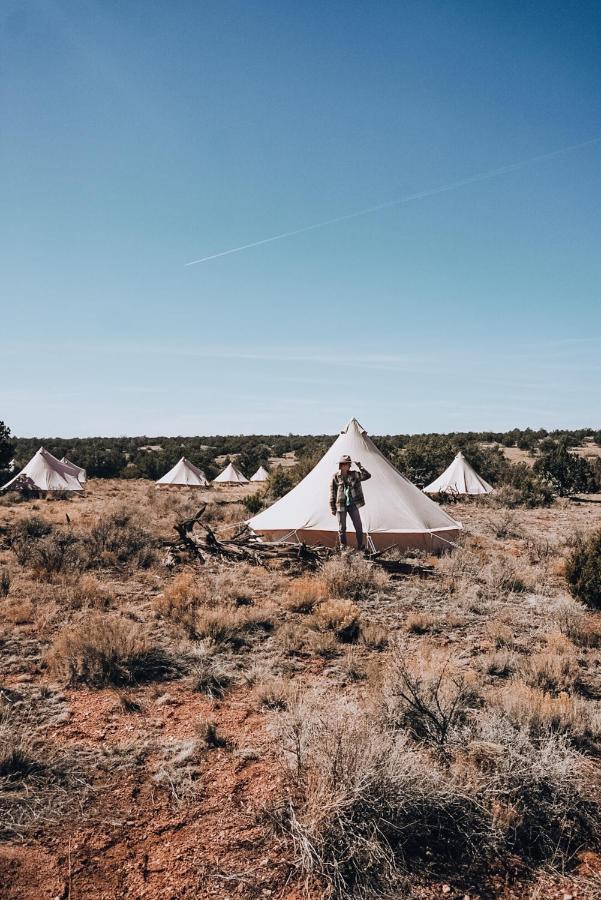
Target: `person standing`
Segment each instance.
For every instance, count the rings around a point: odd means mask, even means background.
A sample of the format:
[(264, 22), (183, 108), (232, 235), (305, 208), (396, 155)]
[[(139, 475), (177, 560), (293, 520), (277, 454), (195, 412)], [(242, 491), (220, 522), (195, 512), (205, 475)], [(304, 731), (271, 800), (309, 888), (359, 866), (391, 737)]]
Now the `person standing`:
[(358, 550), (363, 550), (363, 529), (360, 510), (365, 504), (362, 486), (362, 482), (368, 480), (372, 475), (362, 466), (360, 462), (356, 461), (357, 471), (351, 470), (352, 459), (347, 454), (340, 458), (338, 471), (334, 473), (330, 486), (330, 506), (332, 514), (337, 516), (339, 541), (341, 549), (347, 547), (347, 534), (346, 530), (347, 516), (351, 518), (355, 530)]

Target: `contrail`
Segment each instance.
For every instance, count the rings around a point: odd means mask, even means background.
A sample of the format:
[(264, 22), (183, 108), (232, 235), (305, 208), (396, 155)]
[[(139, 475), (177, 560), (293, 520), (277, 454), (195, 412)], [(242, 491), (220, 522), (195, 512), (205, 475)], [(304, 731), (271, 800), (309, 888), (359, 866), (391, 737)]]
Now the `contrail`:
[(459, 189), (466, 186), (504, 175), (542, 161), (550, 160), (601, 142), (601, 136), (583, 142), (567, 146), (563, 148), (473, 175), (451, 183), (411, 194), (313, 224), (297, 229), (276, 234), (266, 238), (222, 251), (185, 263), (185, 266), (192, 266), (263, 245), (364, 216), (389, 208), (394, 207)]

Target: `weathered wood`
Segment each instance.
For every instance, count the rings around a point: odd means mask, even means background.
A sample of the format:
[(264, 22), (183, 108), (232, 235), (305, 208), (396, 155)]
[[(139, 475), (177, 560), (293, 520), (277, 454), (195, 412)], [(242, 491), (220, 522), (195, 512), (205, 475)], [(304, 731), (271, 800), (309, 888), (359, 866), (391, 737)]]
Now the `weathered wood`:
[[(245, 524), (229, 538), (219, 538), (208, 523), (200, 521), (208, 505), (204, 504), (195, 516), (176, 524), (175, 529), (178, 535), (178, 540), (164, 544), (168, 549), (166, 564), (171, 567), (180, 561), (182, 555), (204, 564), (208, 556), (231, 562), (247, 562), (257, 566), (275, 562), (291, 567), (317, 569), (336, 554), (335, 550), (322, 546), (311, 546), (304, 543), (279, 543), (259, 540)], [(433, 567), (406, 561), (386, 559), (385, 555), (389, 548), (366, 555), (367, 559), (391, 574), (428, 576), (435, 573)], [(202, 530), (202, 534), (194, 533), (195, 526)]]

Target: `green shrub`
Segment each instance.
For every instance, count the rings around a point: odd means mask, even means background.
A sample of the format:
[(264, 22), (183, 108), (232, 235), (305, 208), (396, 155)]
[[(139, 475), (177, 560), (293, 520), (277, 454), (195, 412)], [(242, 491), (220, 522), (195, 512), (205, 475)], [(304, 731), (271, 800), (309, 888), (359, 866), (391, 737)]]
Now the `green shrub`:
[(539, 475), (561, 496), (576, 492), (586, 493), (595, 491), (597, 486), (594, 472), (587, 460), (570, 452), (566, 441), (560, 441), (535, 461), (534, 468), (535, 474)]
[(271, 497), (275, 499), (282, 497), (290, 491), (293, 486), (293, 478), (281, 467), (276, 467), (271, 473), (267, 482), (268, 492)]
[(568, 559), (566, 569), (566, 576), (571, 593), (590, 607), (594, 609), (601, 609), (601, 529), (588, 539), (576, 547)]
[(261, 511), (263, 507), (263, 495), (256, 493), (254, 494), (249, 494), (242, 498), (242, 502), (247, 511), (252, 515), (254, 515)]
[(502, 485), (498, 488), (496, 497), (497, 501), (508, 507), (517, 507), (522, 506), (530, 508), (547, 507), (553, 503), (554, 496), (552, 488), (542, 478), (538, 477), (526, 463), (519, 463), (514, 465), (510, 465), (504, 473)]

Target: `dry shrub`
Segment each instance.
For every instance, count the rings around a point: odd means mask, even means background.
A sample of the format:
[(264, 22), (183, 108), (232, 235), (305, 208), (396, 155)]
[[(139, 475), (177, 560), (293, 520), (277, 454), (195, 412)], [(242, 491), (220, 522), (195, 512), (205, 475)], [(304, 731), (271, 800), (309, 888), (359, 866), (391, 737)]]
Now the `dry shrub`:
[(110, 685), (120, 686), (171, 677), (181, 672), (180, 666), (168, 654), (152, 645), (144, 629), (136, 623), (116, 615), (96, 613), (77, 624), (63, 628), (56, 637), (47, 654), (46, 659), (50, 673), (68, 684), (85, 684), (98, 688)]
[(0, 597), (6, 598), (10, 591), (11, 582), (11, 578), (9, 570), (7, 568), (3, 568), (0, 573)]
[(584, 757), (570, 746), (564, 736), (546, 731), (533, 738), (529, 730), (512, 725), (506, 718), (488, 713), (481, 717), (466, 748), (465, 754), (477, 771), (476, 780), (464, 767), (456, 774), (477, 790), (484, 805), (490, 810), (492, 828), (497, 832), (500, 846), (504, 846), (509, 853), (518, 853), (532, 862), (551, 860), (560, 868), (583, 846), (595, 846), (599, 840), (601, 820), (599, 776)]
[(400, 655), (394, 654), (382, 672), (380, 690), (385, 717), (393, 726), (408, 729), (416, 740), (441, 748), (454, 736), (457, 728), (465, 722), (469, 712), (481, 705), (478, 687), (472, 676), (453, 668), (448, 660), (426, 655), (417, 663), (408, 664)]
[(313, 611), (316, 605), (326, 599), (327, 593), (323, 579), (313, 576), (303, 576), (293, 580), (289, 586), (285, 602), (286, 608), (292, 612), (301, 613), (309, 613)]
[(497, 516), (489, 518), (489, 524), (490, 529), (495, 536), (500, 539), (518, 538), (523, 537), (523, 530), (520, 522), (514, 510), (506, 509)]
[(530, 563), (534, 565), (547, 562), (554, 556), (557, 551), (557, 547), (546, 537), (541, 537), (537, 535), (529, 535), (526, 539), (526, 549)]
[(85, 541), (90, 567), (131, 565), (136, 568), (147, 569), (156, 561), (157, 540), (154, 536), (134, 522), (134, 512), (124, 509), (107, 516), (99, 518), (86, 537)]
[(536, 736), (552, 731), (565, 734), (573, 738), (580, 745), (587, 746), (589, 741), (597, 741), (601, 735), (601, 717), (594, 705), (579, 697), (573, 697), (564, 692), (555, 697), (537, 687), (533, 687), (519, 679), (512, 679), (504, 689), (491, 696), (490, 702), (502, 710), (516, 726), (526, 728), (531, 735)]
[(284, 655), (291, 656), (301, 655), (304, 653), (310, 633), (307, 628), (292, 622), (286, 622), (276, 631), (276, 640)]
[(197, 722), (195, 728), (198, 749), (203, 750), (222, 748), (228, 746), (228, 742), (219, 733), (216, 723), (212, 720), (201, 717)]
[(294, 686), (290, 681), (280, 677), (268, 677), (256, 681), (254, 688), (254, 693), (257, 703), (261, 708), (273, 710), (283, 710), (287, 708), (289, 704), (296, 696), (297, 692)]
[(376, 651), (382, 651), (388, 646), (389, 640), (389, 634), (387, 629), (380, 625), (373, 623), (361, 624), (361, 641), (368, 649)]
[(18, 561), (23, 565), (28, 565), (39, 579), (50, 579), (59, 573), (73, 571), (85, 567), (85, 554), (81, 542), (71, 531), (63, 530), (53, 530), (48, 535), (35, 538), (23, 539), (13, 545)]
[(331, 599), (318, 604), (310, 623), (316, 628), (323, 631), (332, 631), (338, 640), (344, 643), (352, 643), (358, 639), (360, 628), (360, 620), (361, 612), (358, 606), (350, 600), (336, 599)]
[(580, 670), (577, 661), (571, 656), (552, 647), (544, 651), (529, 656), (523, 668), (523, 677), (528, 685), (550, 693), (573, 692)]
[(158, 614), (170, 619), (180, 625), (190, 634), (194, 634), (196, 630), (196, 619), (199, 608), (206, 604), (209, 594), (207, 582), (196, 577), (189, 573), (184, 573), (179, 575), (163, 589), (163, 593), (153, 600), (153, 607)]
[(496, 620), (494, 620), (486, 624), (486, 634), (494, 645), (496, 649), (509, 648), (513, 647), (514, 643), (514, 637), (513, 630), (505, 624)]
[(482, 664), (482, 668), (485, 673), (492, 676), (502, 678), (506, 678), (515, 673), (518, 666), (518, 656), (513, 652), (506, 650), (501, 650), (484, 657)]
[(76, 759), (71, 755), (60, 751), (52, 745), (36, 726), (32, 715), (17, 719), (15, 712), (0, 714), (0, 840), (11, 840), (23, 836), (29, 828), (58, 823), (78, 801), (82, 802), (89, 788)]
[(368, 676), (368, 671), (365, 664), (360, 655), (356, 647), (349, 647), (344, 656), (341, 662), (341, 669), (348, 680), (352, 682), (358, 682), (366, 680)]
[(562, 633), (578, 647), (594, 649), (601, 648), (601, 617), (586, 613), (583, 607), (575, 601), (567, 601), (560, 606), (556, 615), (557, 625)]
[(153, 782), (168, 791), (174, 801), (179, 804), (198, 792), (198, 781), (201, 775), (200, 766), (206, 747), (196, 738), (184, 740), (170, 740), (160, 747), (159, 757), (153, 777)]
[(483, 598), (492, 601), (506, 599), (509, 595), (525, 593), (532, 589), (531, 577), (513, 557), (501, 556), (493, 558), (488, 564), (482, 566), (476, 578), (479, 588), (479, 595)]
[(221, 699), (233, 685), (235, 681), (234, 673), (230, 665), (219, 656), (215, 647), (210, 644), (203, 644), (196, 649), (191, 666), (195, 689), (212, 699)]
[(432, 614), (421, 612), (414, 612), (409, 615), (405, 621), (405, 627), (409, 633), (418, 634), (424, 634), (435, 629), (436, 623), (436, 619)]
[(334, 634), (330, 632), (310, 632), (307, 637), (306, 646), (309, 651), (316, 655), (328, 659), (332, 659), (340, 654), (340, 646), (339, 642)]
[(519, 853), (524, 859), (564, 865), (581, 846), (596, 846), (601, 833), (599, 774), (562, 736), (547, 731), (536, 736), (497, 714), (478, 712), (463, 725), (463, 740), (455, 744), (455, 755), (438, 758), (413, 743), (407, 734), (390, 728), (390, 723), (340, 698), (303, 693), (276, 724), (279, 749), (287, 766), (286, 799), (279, 811), (279, 821), (294, 843), (298, 868), (316, 894), (339, 898), (401, 895), (401, 877), (411, 870), (460, 877), (471, 869), (471, 878), (481, 878), (487, 865)]
[(91, 575), (82, 575), (73, 586), (71, 603), (74, 608), (91, 607), (99, 610), (103, 610), (109, 607), (111, 600), (110, 595), (106, 587), (95, 577)]
[(22, 625), (31, 623), (35, 620), (36, 610), (34, 604), (29, 600), (15, 600), (2, 606), (2, 615), (5, 620), (14, 625)]
[(238, 606), (253, 605), (252, 593), (250, 586), (253, 574), (249, 566), (238, 565), (234, 568), (230, 567), (225, 567), (208, 577), (211, 603), (223, 605), (228, 604)]
[(279, 721), (279, 747), (288, 765), (288, 800), (279, 812), (279, 821), (294, 843), (297, 868), (319, 895), (340, 898), (382, 896), (399, 889), (403, 874), (410, 868), (435, 868), (440, 871), (484, 859), (491, 851), (486, 841), (486, 816), (479, 802), (424, 753), (410, 744), (407, 737), (385, 728), (359, 708), (334, 698), (313, 699), (305, 694)]
[(193, 632), (193, 637), (209, 639), (218, 645), (228, 645), (237, 648), (247, 645), (250, 635), (270, 632), (274, 626), (274, 613), (269, 607), (258, 610), (243, 607), (239, 608), (218, 607), (207, 609), (199, 609), (196, 614)]
[(359, 554), (344, 554), (329, 560), (324, 564), (321, 570), (321, 574), (327, 595), (334, 597), (352, 599), (359, 599), (384, 589), (389, 585), (390, 579), (385, 571)]
[(22, 546), (25, 551), (30, 542), (47, 536), (52, 532), (53, 528), (51, 523), (39, 516), (34, 515), (22, 519), (12, 526), (9, 533), (9, 539), (11, 544), (17, 553)]

